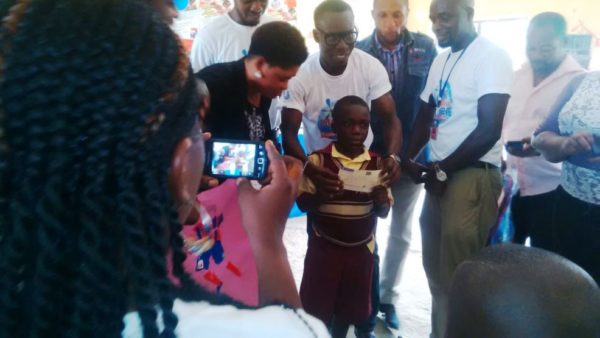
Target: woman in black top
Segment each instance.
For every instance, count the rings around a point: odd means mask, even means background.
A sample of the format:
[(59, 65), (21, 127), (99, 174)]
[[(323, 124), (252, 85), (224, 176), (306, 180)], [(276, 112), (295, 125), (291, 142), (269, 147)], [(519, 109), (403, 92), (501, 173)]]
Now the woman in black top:
[(252, 37), (248, 55), (237, 61), (212, 65), (199, 71), (196, 76), (205, 82), (210, 92), (211, 98), (211, 108), (205, 119), (205, 130), (210, 132), (214, 138), (221, 138), (259, 141), (274, 140), (276, 136), (271, 129), (269, 114), (272, 99), (278, 96), (287, 88), (288, 82), (297, 72), (300, 65), (304, 62), (308, 55), (304, 40), (300, 32), (288, 23), (282, 22), (272, 22), (263, 25), (256, 30)]

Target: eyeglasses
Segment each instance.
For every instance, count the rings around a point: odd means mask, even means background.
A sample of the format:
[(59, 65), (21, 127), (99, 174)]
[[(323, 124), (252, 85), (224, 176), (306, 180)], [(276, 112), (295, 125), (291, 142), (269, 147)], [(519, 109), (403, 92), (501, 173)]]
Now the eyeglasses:
[(342, 40), (348, 44), (353, 44), (357, 41), (358, 35), (358, 31), (356, 27), (351, 31), (342, 32), (336, 33), (327, 33), (317, 28), (317, 30), (323, 35), (326, 45), (330, 46), (334, 46), (338, 44)]

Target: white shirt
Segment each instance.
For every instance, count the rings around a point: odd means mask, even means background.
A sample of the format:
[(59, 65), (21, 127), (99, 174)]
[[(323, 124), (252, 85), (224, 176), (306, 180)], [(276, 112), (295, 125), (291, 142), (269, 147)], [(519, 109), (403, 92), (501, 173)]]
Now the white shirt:
[[(318, 319), (307, 314), (302, 310), (296, 311), (279, 306), (270, 306), (258, 309), (239, 309), (229, 305), (212, 305), (207, 302), (183, 302), (176, 299), (173, 309), (178, 318), (178, 324), (176, 330), (177, 337), (182, 338), (222, 337), (251, 338), (259, 337), (272, 338), (302, 338), (311, 337), (324, 338), (330, 336), (324, 324)], [(122, 333), (122, 338), (139, 338), (143, 337), (141, 321), (137, 312), (130, 312), (124, 318), (125, 327)], [(164, 326), (159, 318), (158, 326), (161, 330)]]
[[(283, 93), (283, 107), (297, 110), (302, 112), (305, 143), (308, 153), (324, 148), (335, 139), (335, 135), (331, 129), (331, 111), (337, 100), (349, 95), (354, 95), (362, 98), (370, 106), (372, 100), (380, 98), (391, 90), (391, 86), (387, 72), (379, 60), (364, 52), (355, 48), (350, 55), (346, 69), (341, 75), (333, 76), (327, 73), (322, 67), (319, 60), (320, 53), (312, 54), (301, 66), (296, 76), (290, 81), (288, 90)], [(372, 141), (372, 131), (369, 129), (369, 136), (364, 144), (368, 147)]]
[(234, 61), (238, 60), (247, 55), (251, 40), (252, 35), (259, 25), (266, 23), (274, 20), (263, 15), (260, 20), (257, 26), (248, 26), (242, 25), (236, 22), (227, 13), (223, 15), (215, 17), (199, 30), (193, 42), (190, 58), (192, 68), (195, 73), (203, 68), (213, 64)]
[[(511, 91), (511, 98), (508, 105), (504, 121), (502, 138), (504, 143), (511, 141), (518, 141), (531, 136), (536, 129), (546, 120), (555, 101), (573, 78), (586, 71), (569, 54), (554, 72), (534, 87), (534, 75), (530, 63), (524, 64), (522, 68), (516, 72)], [(513, 169), (516, 173), (521, 196), (529, 196), (542, 194), (555, 190), (560, 183), (561, 169), (561, 163), (552, 163), (546, 160), (542, 156), (528, 157), (518, 157), (507, 154), (507, 169)]]
[[(505, 51), (483, 37), (477, 37), (465, 50), (452, 53), (450, 49), (438, 55), (431, 66), (425, 88), (421, 95), (421, 100), (428, 102), (431, 94), (438, 103), (441, 89), (447, 81), (440, 106), (436, 111), (434, 120), (438, 122), (436, 138), (433, 132), (429, 142), (430, 156), (429, 161), (440, 161), (452, 154), (477, 126), (478, 122), (478, 99), (487, 94), (509, 94), (513, 73), (511, 59)], [(480, 160), (500, 167), (502, 147), (500, 139)]]

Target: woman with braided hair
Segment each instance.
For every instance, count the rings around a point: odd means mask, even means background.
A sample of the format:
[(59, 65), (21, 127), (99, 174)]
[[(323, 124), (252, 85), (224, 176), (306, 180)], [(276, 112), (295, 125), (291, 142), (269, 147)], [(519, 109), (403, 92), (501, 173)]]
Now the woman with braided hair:
[(271, 143), (267, 143), (272, 183), (257, 192), (245, 180), (239, 183), (241, 214), (256, 258), (262, 304), (286, 304), (290, 307), (272, 305), (257, 309), (246, 309), (224, 298), (215, 298), (197, 287), (184, 272), (180, 220), (186, 220), (202, 174), (204, 156), (197, 111), (200, 100), (185, 54), (173, 32), (143, 0), (6, 0), (0, 2), (0, 226), (0, 337), (213, 337), (319, 337), (327, 334), (321, 323), (297, 309), (299, 301), (282, 241), (283, 226), (299, 179), (299, 164), (279, 156)]

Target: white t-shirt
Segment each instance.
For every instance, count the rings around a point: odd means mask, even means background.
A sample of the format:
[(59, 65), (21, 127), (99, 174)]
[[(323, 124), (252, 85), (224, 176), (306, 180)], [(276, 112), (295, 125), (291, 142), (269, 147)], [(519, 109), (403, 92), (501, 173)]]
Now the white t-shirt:
[[(295, 77), (290, 80), (288, 91), (284, 92), (282, 106), (302, 112), (305, 144), (309, 153), (324, 148), (336, 138), (331, 129), (331, 111), (337, 100), (349, 95), (354, 95), (360, 97), (370, 105), (372, 100), (380, 98), (391, 90), (391, 86), (387, 72), (379, 60), (364, 52), (355, 48), (350, 55), (348, 64), (343, 74), (334, 77), (324, 71), (319, 60), (320, 54), (318, 53), (312, 55), (303, 63)], [(369, 136), (364, 144), (368, 147), (372, 141), (372, 131), (369, 129)]]
[[(183, 302), (176, 299), (173, 309), (178, 318), (178, 325), (176, 329), (177, 337), (181, 338), (224, 337), (249, 338), (260, 337), (285, 338), (330, 337), (326, 328), (321, 321), (307, 314), (302, 310), (296, 311), (279, 306), (272, 306), (251, 310), (242, 310), (229, 305), (212, 305), (207, 302)], [(124, 318), (125, 327), (122, 333), (122, 338), (139, 338), (143, 337), (141, 321), (137, 312), (130, 312)], [(161, 330), (163, 326), (159, 319), (158, 325)]]
[(263, 15), (258, 26), (244, 26), (236, 22), (227, 13), (214, 18), (199, 30), (193, 42), (190, 58), (192, 68), (195, 73), (203, 68), (213, 64), (234, 61), (238, 60), (247, 55), (251, 40), (252, 35), (257, 27), (264, 23), (273, 21), (274, 20)]
[[(430, 69), (426, 85), (420, 99), (428, 103), (431, 94), (435, 101), (439, 101), (440, 91), (448, 79), (439, 108), (436, 111), (432, 133), (429, 143), (430, 156), (429, 161), (440, 161), (452, 154), (477, 126), (478, 122), (477, 110), (478, 106), (478, 99), (487, 94), (506, 94), (510, 93), (513, 72), (511, 59), (505, 51), (483, 37), (478, 37), (463, 51), (458, 51), (454, 53), (449, 49), (437, 56)], [(500, 167), (502, 146), (500, 140), (480, 160)], [(449, 73), (453, 67), (452, 72), (448, 80)]]

